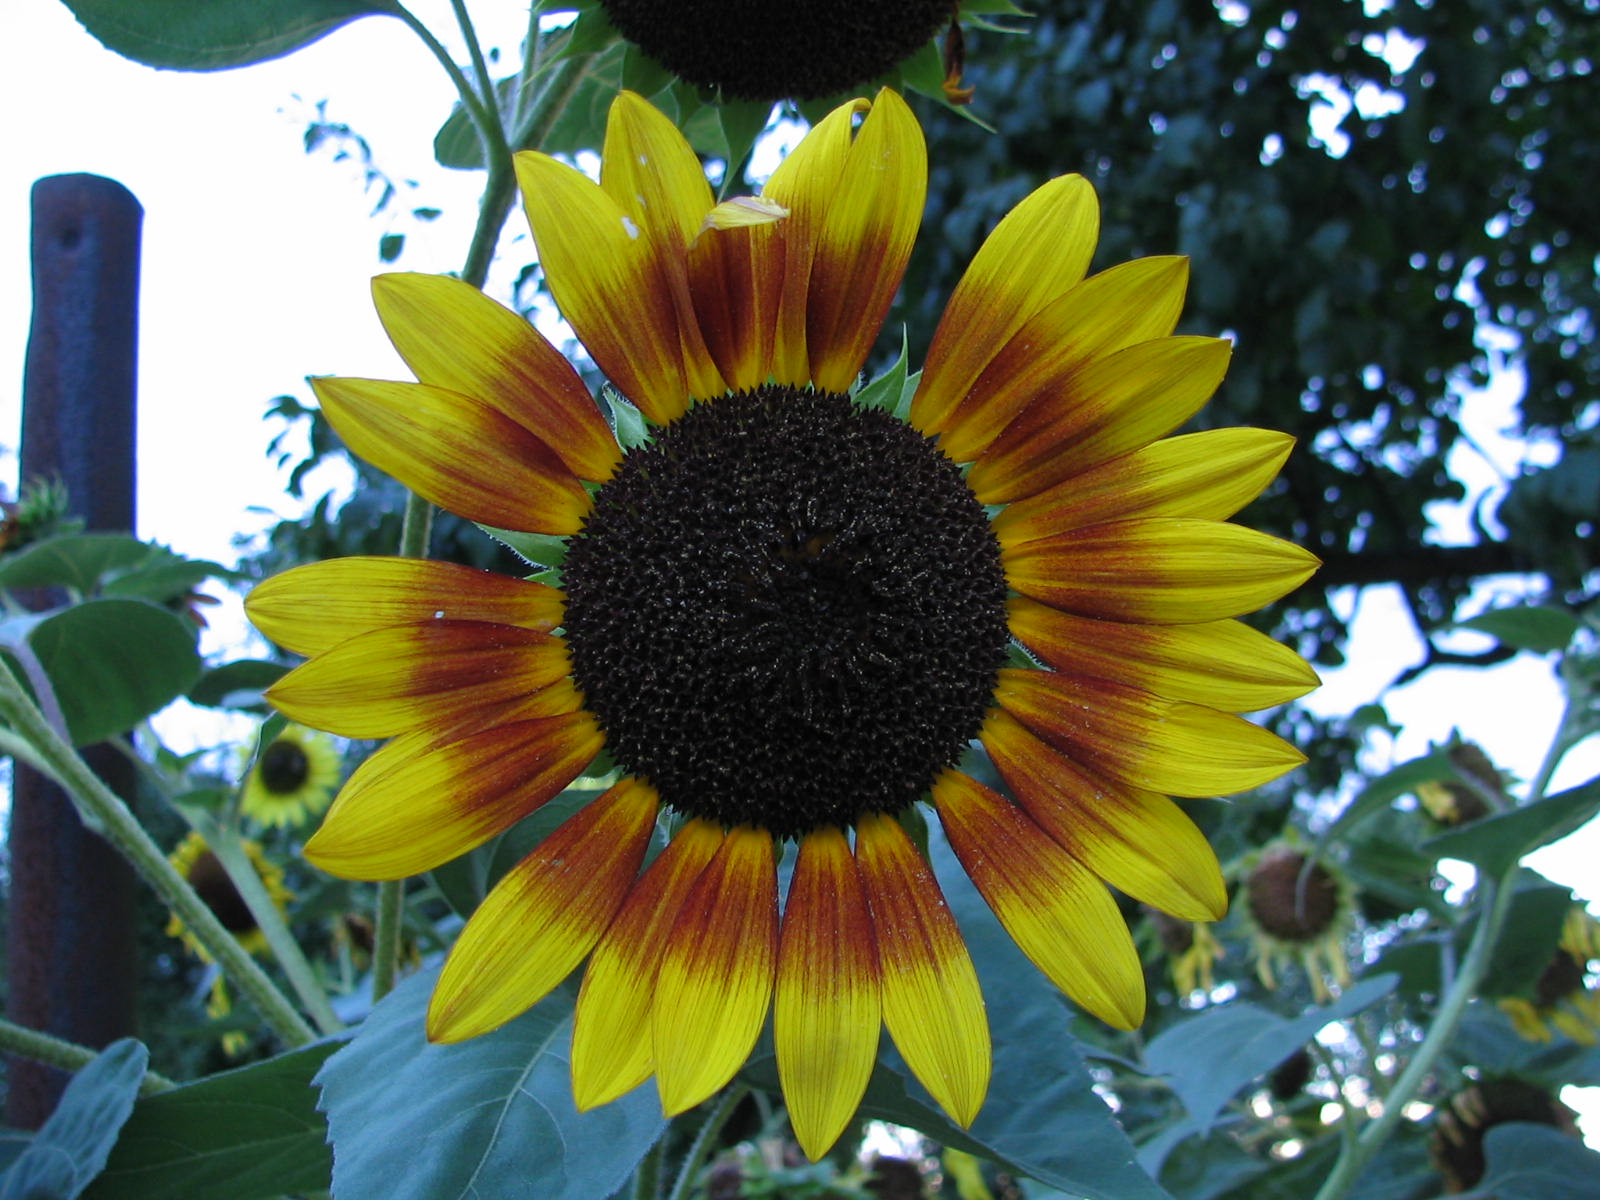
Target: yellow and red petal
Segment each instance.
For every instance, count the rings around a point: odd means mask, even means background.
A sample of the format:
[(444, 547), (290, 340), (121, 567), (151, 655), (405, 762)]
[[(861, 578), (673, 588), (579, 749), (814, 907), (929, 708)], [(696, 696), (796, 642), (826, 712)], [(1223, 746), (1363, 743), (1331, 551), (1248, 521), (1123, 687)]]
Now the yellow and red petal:
[(351, 638), (288, 673), (266, 692), (269, 702), (293, 721), (351, 738), (385, 738), (440, 722), (451, 722), (475, 710), (542, 690), (571, 672), (565, 642), (554, 636), (512, 626), (484, 622), (437, 620), (377, 630)]
[(1125, 349), (1153, 340), (1165, 340), (1179, 317), (1189, 272), (1186, 258), (1155, 256), (1118, 265), (1088, 279), (1037, 313), (995, 354), (939, 435), (941, 448), (958, 463), (977, 458), (1018, 413), (1038, 397), (1047, 404), (1063, 395), (1077, 393), (1075, 377)]
[(580, 964), (612, 921), (635, 880), (654, 829), (660, 801), (647, 783), (625, 778), (559, 827), (498, 882), (466, 925), (450, 953), (434, 991), (427, 1016), (427, 1037), (434, 1042), (456, 1042), (488, 1032), (515, 1018), (546, 995)]
[(1032, 496), (1101, 463), (1140, 448), (1168, 434), (1205, 405), (1225, 375), (1232, 345), (1223, 339), (1192, 337), (1162, 337), (1135, 344), (1089, 363), (1042, 394), (980, 450), (969, 477), (970, 485), (983, 503), (997, 503)]
[(806, 335), (811, 379), (819, 390), (845, 393), (855, 383), (901, 280), (921, 219), (927, 188), (926, 150), (921, 128), (903, 99), (891, 89), (880, 90), (848, 153), (836, 189), (818, 233), (809, 287)]
[(1142, 1023), (1145, 1005), (1143, 970), (1128, 929), (1108, 891), (1095, 874), (1007, 800), (958, 771), (949, 770), (936, 779), (931, 794), (951, 844), (978, 889), (1015, 942), (1048, 978), (1082, 1007), (1114, 1027), (1130, 1030)]
[(778, 231), (770, 224), (706, 229), (692, 242), (687, 252), (689, 286), (697, 321), (708, 351), (730, 388), (749, 391), (766, 382), (773, 369), (777, 315), (783, 280), (783, 252)]
[(1296, 653), (1236, 619), (1170, 626), (1119, 622), (1072, 615), (1018, 595), (1008, 602), (1008, 622), (1013, 636), (1061, 674), (1121, 681), (1170, 699), (1191, 701), (1229, 712), (1249, 712), (1285, 703), (1314, 689), (1320, 682), (1309, 664)]
[(1099, 209), (1093, 187), (1081, 175), (1068, 175), (1051, 180), (1034, 191), (1007, 214), (985, 240), (951, 296), (932, 341), (911, 410), (911, 424), (926, 435), (939, 432), (997, 353), (1029, 319), (1080, 282), (1091, 260), (1099, 233)]
[(258, 584), (244, 603), (248, 617), (265, 636), (296, 653), (318, 655), (347, 639), (376, 629), (431, 620), (457, 620), (495, 622), (548, 633), (563, 621), (564, 598), (561, 592), (548, 586), (458, 564), (396, 557), (352, 557), (315, 562), (296, 568)]
[(983, 999), (972, 960), (930, 868), (892, 816), (869, 813), (857, 826), (856, 858), (873, 923), (879, 955), (884, 1022), (912, 1073), (953, 1119), (965, 1128), (975, 1119), (988, 1089), (992, 1065), (991, 1044)]
[(473, 397), (502, 413), (547, 444), (573, 473), (586, 480), (605, 481), (621, 458), (620, 446), (574, 368), (531, 324), (460, 279), (412, 272), (378, 275), (371, 284), (375, 303), (389, 338), (422, 383)]
[(463, 394), (421, 384), (341, 378), (317, 378), (310, 380), (327, 418), (352, 452), (395, 478), (429, 501), (468, 519), (514, 530), (559, 535), (576, 533), (591, 504), (583, 484), (543, 441), (493, 407)]
[(1188, 921), (1220, 920), (1227, 908), (1226, 888), (1216, 854), (1193, 822), (1166, 795), (1122, 784), (1112, 784), (1063, 758), (1002, 710), (991, 713), (979, 736), (1013, 798), (1042, 830), (1096, 874), (1129, 896)]
[(641, 226), (595, 183), (573, 168), (536, 151), (516, 154), (515, 165), (525, 209), (548, 285), (563, 314), (601, 370), (647, 417), (664, 424), (685, 412), (690, 401), (674, 297), (665, 282), (656, 247)]
[(774, 1039), (780, 1079), (796, 1138), (809, 1158), (815, 1162), (831, 1147), (857, 1110), (876, 1057), (883, 1016), (876, 945), (871, 916), (849, 844), (840, 830), (826, 827), (802, 839), (783, 917), (774, 1008)]
[(591, 715), (582, 711), (495, 727), (443, 742), (429, 732), (405, 734), (391, 741), (366, 760), (349, 779), (304, 852), (317, 867), (341, 877), (370, 880), (399, 879), (435, 867), (470, 850), (513, 825), (566, 787), (598, 753), (604, 738)]
[(1189, 623), (1219, 620), (1250, 612), (1285, 595), (1311, 577), (1321, 563), (1314, 555), (1287, 541), (1237, 525), (1184, 518), (1138, 518), (1080, 529), (1002, 549), (1002, 560), (1008, 582), (1017, 591), (1050, 606), (1081, 615), (1130, 622)]
[(1001, 671), (995, 694), (997, 704), (1066, 758), (1112, 780), (1164, 794), (1193, 797), (1232, 794), (1267, 783), (1304, 762), (1306, 757), (1284, 740), (1242, 718), (1196, 704), (1166, 700), (1143, 690), (1104, 680), (1064, 677), (1052, 671), (1007, 669)]
[(581, 1112), (615, 1099), (643, 1083), (653, 1071), (650, 1017), (659, 964), (670, 932), (692, 888), (725, 839), (719, 826), (697, 819), (685, 825), (630, 890), (620, 911), (594, 950), (581, 987), (575, 1015), (571, 1061), (574, 1099)]
[(1045, 491), (1008, 504), (991, 522), (998, 539), (1008, 546), (1091, 525), (1137, 517), (1155, 516), (1226, 520), (1256, 497), (1277, 475), (1295, 442), (1290, 435), (1253, 428), (1225, 428), (1166, 438), (1078, 474)]
[(730, 831), (687, 895), (668, 935), (657, 976), (651, 1010), (651, 1036), (657, 1083), (664, 1113), (671, 1117), (704, 1101), (725, 1085), (749, 1057), (764, 1024), (773, 993), (778, 944), (777, 879), (773, 839), (769, 831), (741, 825)]

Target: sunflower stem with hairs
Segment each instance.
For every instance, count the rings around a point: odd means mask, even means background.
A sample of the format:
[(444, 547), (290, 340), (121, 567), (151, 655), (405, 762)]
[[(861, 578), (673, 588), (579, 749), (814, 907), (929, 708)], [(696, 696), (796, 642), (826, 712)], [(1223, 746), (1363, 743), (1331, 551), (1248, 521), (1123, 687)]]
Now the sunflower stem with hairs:
[[(94, 1060), (101, 1051), (28, 1028), (0, 1017), (0, 1051), (69, 1072), (77, 1072)], [(146, 1072), (138, 1090), (142, 1096), (153, 1095), (178, 1086), (176, 1082), (152, 1070)]]

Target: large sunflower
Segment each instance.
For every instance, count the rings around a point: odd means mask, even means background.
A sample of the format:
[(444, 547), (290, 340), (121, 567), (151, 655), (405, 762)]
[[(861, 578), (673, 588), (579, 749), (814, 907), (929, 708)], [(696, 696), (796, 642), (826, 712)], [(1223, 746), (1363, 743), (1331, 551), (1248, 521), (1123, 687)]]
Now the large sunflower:
[[(1303, 660), (1230, 618), (1285, 594), (1316, 568), (1306, 551), (1224, 521), (1274, 477), (1291, 439), (1255, 429), (1218, 430), (1158, 441), (1200, 408), (1221, 379), (1230, 349), (1219, 339), (1171, 336), (1187, 281), (1182, 258), (1142, 259), (1084, 279), (1099, 225), (1093, 189), (1080, 177), (1054, 179), (1023, 201), (990, 236), (955, 289), (905, 421), (848, 397), (899, 283), (923, 206), (927, 171), (921, 132), (903, 100), (887, 92), (834, 110), (783, 163), (757, 198), (715, 207), (698, 159), (666, 118), (632, 94), (612, 106), (599, 183), (540, 153), (517, 156), (527, 214), (551, 292), (598, 365), (654, 427), (651, 442), (625, 453), (573, 369), (528, 324), (459, 281), (418, 275), (384, 275), (373, 288), (383, 324), (421, 383), (319, 379), (323, 409), (352, 449), (433, 501), (487, 525), (568, 538), (561, 589), (437, 562), (366, 558), (315, 563), (260, 585), (249, 609), (266, 634), (310, 658), (270, 693), (291, 718), (353, 737), (393, 737), (351, 777), (306, 853), (336, 875), (391, 880), (431, 868), (503, 831), (563, 789), (605, 749), (625, 775), (508, 873), (465, 927), (435, 990), (427, 1031), (438, 1042), (474, 1037), (518, 1015), (589, 957), (576, 1015), (571, 1067), (578, 1106), (606, 1103), (654, 1076), (669, 1115), (705, 1100), (738, 1071), (773, 1007), (778, 1066), (797, 1137), (812, 1157), (829, 1147), (858, 1105), (885, 1024), (910, 1068), (954, 1119), (969, 1124), (987, 1092), (991, 1053), (978, 978), (933, 874), (897, 818), (929, 797), (963, 865), (1018, 944), (1076, 1002), (1119, 1029), (1136, 1026), (1145, 1006), (1139, 958), (1105, 883), (1185, 920), (1217, 919), (1226, 901), (1214, 853), (1169, 797), (1230, 793), (1268, 781), (1302, 761), (1295, 749), (1233, 713), (1286, 701), (1316, 682)], [(1008, 785), (1002, 796), (955, 768), (976, 736)], [(675, 815), (671, 842), (640, 874), (662, 808)], [(799, 849), (781, 919), (776, 865), (791, 840)]]

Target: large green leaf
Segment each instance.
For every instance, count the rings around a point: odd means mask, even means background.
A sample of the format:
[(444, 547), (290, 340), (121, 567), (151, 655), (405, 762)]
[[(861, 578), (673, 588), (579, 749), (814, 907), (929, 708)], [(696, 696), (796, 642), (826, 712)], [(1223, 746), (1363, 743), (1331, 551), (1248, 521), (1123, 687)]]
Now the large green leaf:
[(1545, 1125), (1510, 1121), (1490, 1128), (1485, 1138), (1486, 1170), (1474, 1194), (1499, 1200), (1591, 1200), (1600, 1193), (1600, 1155), (1579, 1141)]
[(594, 1200), (615, 1194), (666, 1127), (652, 1088), (646, 1087), (590, 1112), (579, 1115), (571, 1097), (568, 1060), (574, 988), (561, 988), (520, 1018), (493, 1032), (456, 1045), (429, 1045), (423, 1034), (424, 1015), (437, 972), (427, 971), (408, 979), (378, 1005), (349, 1045), (330, 1058), (317, 1077), (335, 1151), (333, 1194), (343, 1197), (382, 1197), (386, 1200), (486, 1200), (533, 1197), (543, 1200)]
[(1600, 779), (1594, 779), (1575, 788), (1450, 831), (1424, 843), (1421, 849), (1439, 858), (1449, 857), (1469, 862), (1493, 876), (1500, 876), (1527, 853), (1567, 835), (1586, 823), (1600, 811)]
[(73, 1200), (99, 1174), (130, 1112), (147, 1069), (148, 1051), (134, 1039), (120, 1039), (99, 1054), (72, 1078), (51, 1116), (0, 1181), (0, 1200)]
[(327, 1190), (332, 1167), (326, 1124), (316, 1108), (312, 1077), (338, 1045), (327, 1041), (145, 1098), (136, 1104), (102, 1174), (85, 1195), (89, 1200), (255, 1200), (290, 1192)]
[(35, 543), (0, 561), (0, 589), (62, 587), (82, 597), (100, 592), (160, 601), (172, 600), (192, 590), (207, 577), (229, 577), (236, 574), (216, 563), (185, 558), (168, 549), (121, 533), (80, 533), (57, 536)]
[(147, 65), (178, 70), (207, 71), (243, 66), (286, 55), (360, 16), (395, 13), (397, 7), (389, 0), (63, 0), (88, 31), (112, 51)]
[(196, 649), (194, 627), (176, 614), (142, 600), (112, 598), (90, 601), (56, 612), (34, 627), (27, 640), (49, 679), (71, 737), (75, 745), (86, 745), (126, 731), (186, 692), (200, 675), (202, 663)]

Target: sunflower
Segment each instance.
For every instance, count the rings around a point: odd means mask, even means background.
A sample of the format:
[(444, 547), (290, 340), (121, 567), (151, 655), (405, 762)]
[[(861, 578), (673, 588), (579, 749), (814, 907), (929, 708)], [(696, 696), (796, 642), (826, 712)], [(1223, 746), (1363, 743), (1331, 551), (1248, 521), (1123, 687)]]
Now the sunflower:
[[(355, 737), (393, 738), (353, 774), (305, 852), (335, 875), (393, 880), (437, 866), (503, 831), (559, 792), (605, 749), (621, 780), (565, 823), (496, 886), (463, 931), (434, 990), (427, 1034), (449, 1042), (490, 1031), (525, 1010), (589, 957), (575, 1016), (571, 1079), (580, 1109), (613, 1100), (654, 1075), (667, 1114), (713, 1095), (741, 1067), (773, 1007), (778, 1069), (798, 1141), (815, 1158), (835, 1140), (858, 1105), (886, 1025), (910, 1068), (953, 1119), (970, 1124), (986, 1095), (992, 1056), (979, 980), (932, 871), (899, 820), (929, 797), (962, 864), (1015, 940), (1072, 999), (1119, 1029), (1140, 1023), (1145, 998), (1138, 953), (1105, 883), (1185, 920), (1215, 920), (1227, 904), (1218, 860), (1170, 798), (1250, 789), (1302, 762), (1294, 748), (1236, 714), (1305, 693), (1316, 679), (1302, 659), (1232, 619), (1305, 581), (1317, 562), (1298, 547), (1224, 522), (1269, 482), (1289, 450), (1286, 436), (1226, 429), (1158, 441), (1200, 408), (1223, 375), (1226, 342), (1171, 335), (1187, 281), (1184, 259), (1148, 258), (1084, 279), (1098, 229), (1096, 197), (1081, 177), (1054, 179), (1024, 200), (986, 240), (950, 301), (904, 419), (850, 395), (900, 280), (923, 207), (927, 164), (919, 125), (890, 91), (838, 108), (814, 128), (754, 198), (715, 206), (697, 158), (665, 116), (627, 92), (611, 108), (599, 185), (549, 156), (518, 155), (525, 206), (552, 294), (599, 367), (648, 421), (652, 437), (624, 453), (574, 370), (524, 322), (458, 280), (385, 275), (374, 286), (380, 318), (421, 383), (318, 379), (323, 409), (351, 449), (433, 501), (486, 525), (566, 538), (560, 588), (443, 563), (372, 557), (311, 564), (259, 585), (249, 603), (257, 626), (309, 660), (275, 684), (270, 699), (293, 719)], [(957, 768), (977, 737), (1011, 793), (1001, 796)], [(675, 815), (669, 845), (640, 873), (661, 810)], [(781, 920), (776, 867), (792, 842), (797, 855)]]
[(1580, 905), (1575, 905), (1567, 912), (1558, 945), (1533, 985), (1530, 996), (1502, 998), (1497, 1004), (1507, 1013), (1520, 1036), (1532, 1041), (1547, 1043), (1553, 1040), (1552, 1027), (1583, 1045), (1595, 1045), (1600, 1031), (1600, 991), (1591, 983), (1590, 966), (1600, 955), (1600, 923)]
[(295, 827), (326, 808), (340, 780), (340, 758), (332, 739), (323, 733), (290, 725), (286, 727), (262, 751), (244, 782), (240, 800), (241, 811), (262, 824), (271, 827)]
[(1343, 943), (1354, 926), (1354, 889), (1347, 876), (1328, 860), (1312, 858), (1293, 837), (1277, 840), (1245, 860), (1242, 893), (1244, 920), (1252, 931), (1259, 980), (1269, 990), (1277, 988), (1277, 973), (1289, 962), (1297, 962), (1304, 968), (1315, 1000), (1325, 1004), (1332, 996), (1326, 980), (1329, 975), (1341, 987), (1348, 987), (1352, 979)]

